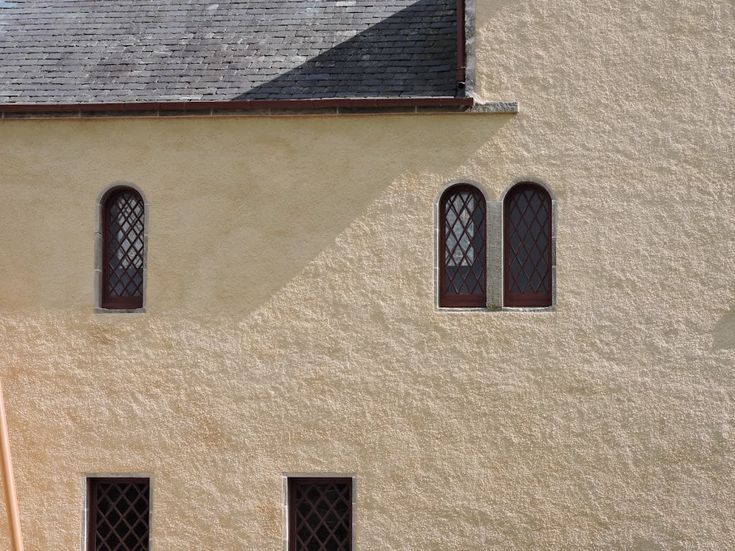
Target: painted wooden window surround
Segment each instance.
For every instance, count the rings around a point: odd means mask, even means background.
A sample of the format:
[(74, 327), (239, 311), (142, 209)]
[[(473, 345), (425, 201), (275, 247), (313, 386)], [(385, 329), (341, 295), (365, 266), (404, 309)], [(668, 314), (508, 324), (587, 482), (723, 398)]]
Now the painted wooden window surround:
[(150, 480), (146, 478), (88, 478), (88, 528), (87, 551), (148, 551), (150, 547)]
[(288, 551), (352, 551), (352, 514), (353, 490), (351, 478), (305, 478), (288, 478), (288, 513)]
[(102, 231), (103, 245), (101, 299), (101, 307), (109, 309), (137, 309), (143, 306), (145, 240), (144, 235), (144, 201), (138, 192), (128, 187), (119, 187), (109, 191), (103, 202)]
[(487, 266), (486, 255), (486, 206), (483, 194), (476, 188), (468, 184), (459, 184), (446, 189), (439, 202), (440, 215), (439, 248), (439, 306), (444, 307), (485, 307), (487, 302), (486, 279)]
[(515, 185), (506, 195), (504, 202), (504, 249), (504, 298), (503, 305), (507, 307), (547, 307), (552, 305), (552, 202), (548, 192), (537, 184), (526, 182)]

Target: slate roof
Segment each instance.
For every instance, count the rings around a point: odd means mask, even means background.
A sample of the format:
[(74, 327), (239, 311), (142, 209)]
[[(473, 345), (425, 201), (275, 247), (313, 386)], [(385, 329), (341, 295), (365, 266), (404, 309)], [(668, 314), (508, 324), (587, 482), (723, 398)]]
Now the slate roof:
[(0, 0), (0, 103), (62, 103), (212, 101), (264, 99), (455, 97), (456, 33), (456, 0), (187, 0), (64, 0), (48, 1)]

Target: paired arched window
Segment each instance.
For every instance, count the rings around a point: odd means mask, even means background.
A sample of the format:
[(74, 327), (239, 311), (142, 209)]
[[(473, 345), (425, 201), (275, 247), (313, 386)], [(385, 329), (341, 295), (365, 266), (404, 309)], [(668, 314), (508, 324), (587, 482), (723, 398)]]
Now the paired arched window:
[[(549, 193), (541, 185), (525, 182), (513, 186), (505, 196), (502, 240), (503, 262), (503, 305), (509, 307), (544, 307), (552, 305), (552, 202)], [(488, 235), (485, 198), (480, 190), (468, 184), (458, 184), (447, 189), (442, 195), (439, 202), (439, 306), (444, 307), (484, 307), (487, 303), (486, 279), (487, 267), (487, 242), (495, 243), (493, 250), (501, 250), (501, 235)], [(501, 282), (497, 280), (497, 293), (500, 294)]]
[(506, 194), (504, 205), (504, 306), (515, 307), (537, 307), (550, 306), (552, 302), (552, 203), (548, 192), (542, 187), (533, 183), (519, 183)]
[(101, 304), (102, 308), (119, 309), (134, 309), (143, 307), (144, 263), (144, 203), (140, 194), (132, 188), (120, 187), (109, 190), (102, 202), (102, 264)]
[(486, 206), (483, 194), (476, 187), (466, 184), (460, 184), (451, 187), (445, 191), (440, 200), (440, 244), (439, 305), (447, 307), (482, 307), (486, 305), (486, 239)]

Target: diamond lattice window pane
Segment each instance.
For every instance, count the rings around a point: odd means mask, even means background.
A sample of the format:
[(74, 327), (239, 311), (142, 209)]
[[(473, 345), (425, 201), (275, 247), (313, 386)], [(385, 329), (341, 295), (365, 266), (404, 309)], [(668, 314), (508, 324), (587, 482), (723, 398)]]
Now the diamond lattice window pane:
[(150, 488), (148, 479), (90, 479), (90, 518), (89, 547), (90, 551), (114, 550), (119, 551), (149, 551), (149, 522)]
[(451, 188), (446, 192), (441, 201), (441, 262), (440, 301), (443, 306), (481, 306), (485, 304), (486, 266), (486, 215), (484, 198), (478, 190), (470, 186), (462, 185)]
[(104, 259), (104, 302), (107, 306), (142, 307), (144, 272), (144, 204), (139, 194), (133, 190), (123, 189), (112, 194), (107, 200), (105, 206)]
[(538, 306), (550, 304), (552, 289), (551, 264), (551, 202), (547, 192), (536, 185), (522, 184), (513, 189), (506, 199), (505, 210), (505, 261), (506, 265), (505, 276), (506, 304), (514, 306)]
[(351, 547), (352, 498), (351, 479), (306, 479), (289, 479), (290, 511), (290, 519), (291, 532), (289, 538), (291, 551), (350, 551)]

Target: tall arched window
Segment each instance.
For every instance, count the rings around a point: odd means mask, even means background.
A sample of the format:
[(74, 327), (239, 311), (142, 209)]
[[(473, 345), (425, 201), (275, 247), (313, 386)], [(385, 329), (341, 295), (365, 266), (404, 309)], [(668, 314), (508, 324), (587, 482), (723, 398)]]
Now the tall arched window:
[(447, 189), (440, 199), (439, 272), (439, 305), (443, 307), (486, 307), (486, 208), (484, 196), (477, 188), (467, 184), (458, 184)]
[(552, 207), (551, 198), (545, 188), (533, 183), (519, 183), (507, 193), (504, 203), (504, 306), (517, 307), (537, 307), (550, 306), (552, 302)]
[(102, 203), (102, 236), (103, 240), (101, 302), (102, 308), (121, 309), (134, 309), (143, 307), (144, 265), (144, 201), (138, 192), (128, 187), (119, 187), (109, 191)]

